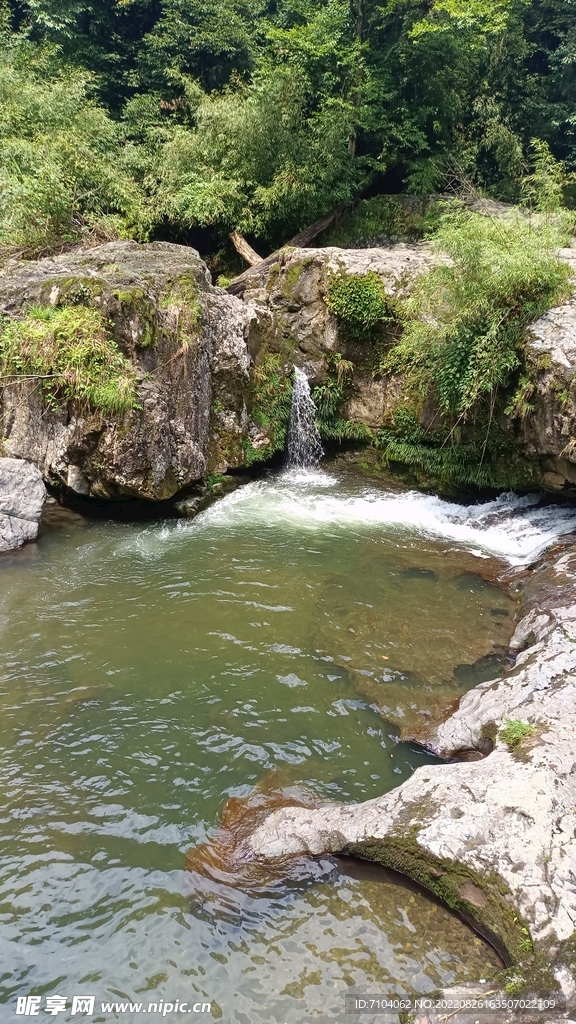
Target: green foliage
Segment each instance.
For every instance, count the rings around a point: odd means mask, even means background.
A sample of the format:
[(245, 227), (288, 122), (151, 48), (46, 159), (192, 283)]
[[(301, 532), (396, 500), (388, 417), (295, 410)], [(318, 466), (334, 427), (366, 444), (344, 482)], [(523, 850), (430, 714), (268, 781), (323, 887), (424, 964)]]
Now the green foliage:
[(316, 420), (319, 432), (323, 439), (331, 441), (369, 441), (372, 436), (370, 430), (363, 424), (341, 417), (340, 408), (353, 386), (353, 364), (336, 353), (331, 359), (325, 381), (314, 388), (312, 396), (317, 412)]
[(530, 478), (530, 468), (515, 460), (509, 440), (499, 426), (494, 423), (472, 432), (463, 440), (461, 431), (451, 431), (447, 427), (430, 435), (421, 425), (415, 412), (411, 408), (400, 407), (395, 410), (392, 426), (378, 432), (376, 444), (385, 465), (396, 463), (412, 467), (421, 473), (427, 480), (441, 484), (449, 483), (461, 487), (498, 488), (525, 485)]
[(526, 204), (538, 212), (549, 213), (558, 211), (563, 204), (563, 186), (566, 181), (563, 165), (552, 156), (548, 144), (538, 139), (532, 139), (533, 159), (533, 173), (524, 177), (522, 181), (522, 198)]
[(141, 199), (138, 188), (125, 168), (118, 126), (88, 96), (89, 80), (86, 74), (58, 66), (57, 54), (21, 44), (4, 48), (0, 54), (0, 253), (20, 252), (29, 257), (66, 243), (96, 236), (102, 240), (138, 232), (141, 219)]
[(400, 369), (408, 374), (413, 388), (422, 395), (434, 393), (443, 412), (465, 422), (500, 389), (506, 389), (522, 359), (522, 341), (525, 327), (567, 293), (569, 272), (567, 267), (556, 258), (554, 250), (559, 240), (555, 232), (543, 225), (537, 230), (520, 217), (494, 220), (458, 208), (446, 215), (433, 238), (434, 248), (450, 256), (451, 264), (443, 263), (419, 278), (411, 295), (401, 306), (399, 313), (404, 323), (404, 335), (384, 362), (387, 369)]
[(122, 354), (108, 332), (105, 320), (97, 310), (78, 305), (58, 308), (37, 306), (31, 308), (22, 320), (9, 320), (0, 330), (0, 381), (4, 387), (27, 379), (38, 383), (49, 406), (54, 408), (68, 401), (75, 401), (102, 412), (123, 414), (136, 406), (136, 374), (133, 366)]
[[(222, 248), (232, 227), (249, 234), (265, 249), (276, 245), (386, 173), (406, 191), (425, 195), (445, 189), (446, 181), (463, 176), (497, 197), (517, 202), (533, 136), (531, 179), (522, 192), (532, 208), (557, 200), (559, 179), (545, 152), (566, 166), (565, 182), (576, 165), (574, 118), (574, 23), (572, 5), (564, 0), (470, 0), (394, 0), (385, 4), (372, 0), (145, 0), (1, 0), (2, 70), (0, 77), (0, 170), (3, 195), (0, 243), (31, 254), (86, 238), (145, 237), (150, 229), (181, 242), (201, 228), (208, 247)], [(383, 209), (375, 196), (343, 230), (369, 237), (401, 235), (394, 208)], [(20, 126), (14, 124), (13, 111), (24, 113)]]
[(273, 73), (255, 75), (251, 85), (200, 98), (193, 112), (194, 127), (178, 126), (151, 150), (151, 167), (155, 177), (154, 214), (186, 229), (197, 225), (217, 227), (222, 233), (233, 228), (279, 243), (341, 199), (349, 197), (357, 181), (348, 150), (349, 120), (339, 117), (334, 109), (327, 110), (324, 115), (307, 116), (313, 100), (310, 82), (294, 73), (294, 69), (280, 67)]
[(524, 738), (532, 734), (534, 730), (533, 726), (528, 723), (518, 720), (507, 719), (503, 727), (499, 731), (499, 739), (506, 743), (510, 749), (516, 748)]
[(348, 337), (361, 340), (373, 337), (378, 327), (391, 320), (389, 302), (381, 279), (373, 270), (362, 276), (342, 273), (332, 275), (328, 284), (327, 306), (336, 315), (343, 331)]
[(248, 466), (261, 461), (266, 461), (284, 448), (290, 415), (292, 392), (292, 381), (290, 376), (284, 373), (279, 355), (271, 353), (265, 353), (262, 359), (252, 372), (251, 411), (254, 422), (264, 430), (270, 438), (269, 443), (256, 448), (249, 440), (246, 445), (246, 461)]
[(227, 477), (224, 475), (216, 473), (207, 475), (205, 482), (208, 489), (213, 494), (216, 488), (216, 493), (218, 493), (218, 489), (223, 485), (227, 483)]
[(523, 177), (520, 186), (523, 205), (538, 215), (541, 220), (543, 216), (547, 224), (552, 222), (560, 232), (564, 234), (567, 242), (576, 229), (576, 215), (564, 207), (564, 195), (569, 186), (576, 183), (576, 173), (568, 174), (564, 163), (555, 159), (547, 143), (538, 139), (531, 140), (532, 173)]
[[(399, 341), (386, 353), (381, 368), (383, 372), (401, 372), (405, 378), (405, 387), (417, 406), (426, 401), (439, 410), (432, 429), (424, 430), (414, 410), (397, 409), (392, 427), (380, 433), (378, 442), (387, 460), (415, 466), (430, 476), (466, 485), (495, 486), (514, 483), (514, 467), (506, 453), (507, 443), (498, 421), (498, 413), (505, 408), (510, 416), (527, 414), (532, 387), (524, 369), (523, 337), (526, 326), (567, 293), (568, 269), (554, 255), (559, 236), (548, 224), (535, 227), (519, 215), (497, 221), (456, 207), (445, 214), (431, 241), (439, 253), (448, 254), (451, 262), (444, 261), (418, 279), (410, 297), (396, 307), (404, 331)], [(522, 479), (525, 467), (517, 467)], [(504, 481), (499, 467), (505, 465)]]
[(367, 247), (378, 246), (385, 242), (418, 242), (433, 226), (437, 217), (438, 203), (419, 199), (409, 195), (382, 195), (361, 201), (354, 210), (345, 216), (324, 240), (324, 244), (342, 247)]
[(234, 73), (245, 72), (253, 68), (257, 56), (258, 19), (262, 17), (265, 7), (259, 0), (170, 0), (160, 5), (161, 13), (151, 31), (144, 36), (140, 49), (139, 71), (142, 79), (149, 88), (161, 88), (182, 75), (190, 75), (208, 91), (224, 88)]

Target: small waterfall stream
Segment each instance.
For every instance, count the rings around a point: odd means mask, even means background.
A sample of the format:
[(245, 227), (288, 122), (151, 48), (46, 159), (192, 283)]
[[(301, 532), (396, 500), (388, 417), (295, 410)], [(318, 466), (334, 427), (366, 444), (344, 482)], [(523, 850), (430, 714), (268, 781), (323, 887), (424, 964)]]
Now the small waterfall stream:
[(288, 433), (288, 466), (301, 468), (316, 466), (324, 454), (316, 421), (316, 409), (312, 399), (308, 381), (305, 372), (294, 366), (294, 379), (291, 410)]

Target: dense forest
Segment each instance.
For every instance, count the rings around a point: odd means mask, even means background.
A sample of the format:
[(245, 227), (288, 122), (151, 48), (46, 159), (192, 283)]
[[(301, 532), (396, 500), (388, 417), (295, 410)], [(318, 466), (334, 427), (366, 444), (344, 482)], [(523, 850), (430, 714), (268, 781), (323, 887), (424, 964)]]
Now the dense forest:
[(550, 154), (557, 160), (555, 182), (567, 183), (576, 164), (576, 0), (207, 0), (0, 0), (0, 246), (3, 252), (37, 256), (74, 241), (162, 238), (189, 243), (212, 255), (227, 245), (229, 231), (237, 229), (265, 254), (342, 201), (379, 192), (425, 194), (443, 190), (451, 179), (465, 179), (491, 197), (516, 202), (539, 157)]

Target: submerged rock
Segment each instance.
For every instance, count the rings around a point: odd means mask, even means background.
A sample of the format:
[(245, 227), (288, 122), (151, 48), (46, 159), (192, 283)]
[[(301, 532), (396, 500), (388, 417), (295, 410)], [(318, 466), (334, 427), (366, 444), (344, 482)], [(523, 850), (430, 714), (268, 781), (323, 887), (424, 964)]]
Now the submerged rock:
[(17, 549), (25, 543), (36, 539), (43, 508), (46, 498), (46, 490), (39, 470), (34, 466), (22, 460), (9, 458), (0, 458), (0, 552)]
[[(425, 885), (481, 927), (519, 967), (515, 984), (542, 990), (559, 986), (570, 999), (576, 995), (576, 735), (576, 552), (564, 554), (529, 583), (525, 597), (526, 612), (513, 637), (517, 660), (504, 678), (479, 685), (461, 698), (458, 709), (429, 735), (425, 745), (445, 758), (458, 756), (463, 750), (492, 751), (480, 761), (421, 767), (397, 789), (379, 798), (355, 805), (330, 804), (320, 808), (286, 808), (271, 813), (255, 831), (250, 841), (254, 854), (265, 859), (294, 855), (342, 852), (370, 859), (399, 870)], [(533, 948), (537, 971), (528, 969)]]

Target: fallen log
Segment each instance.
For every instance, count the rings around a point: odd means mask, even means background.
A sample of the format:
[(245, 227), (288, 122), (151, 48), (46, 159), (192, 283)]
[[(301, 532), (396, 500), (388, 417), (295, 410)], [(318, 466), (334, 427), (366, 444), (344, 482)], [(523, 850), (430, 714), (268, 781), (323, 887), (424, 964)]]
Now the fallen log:
[(256, 253), (255, 251), (238, 231), (235, 230), (230, 233), (230, 237), (236, 250), (250, 266), (254, 266), (263, 262), (263, 258)]
[[(306, 247), (322, 233), (334, 224), (350, 206), (350, 202), (341, 202), (330, 213), (319, 219), (285, 243), (280, 249), (276, 250), (266, 258), (259, 261), (231, 281), (226, 290), (231, 294), (242, 297), (250, 279), (268, 268), (277, 261), (279, 252), (286, 247), (300, 248)], [(232, 239), (238, 251), (240, 251)]]

